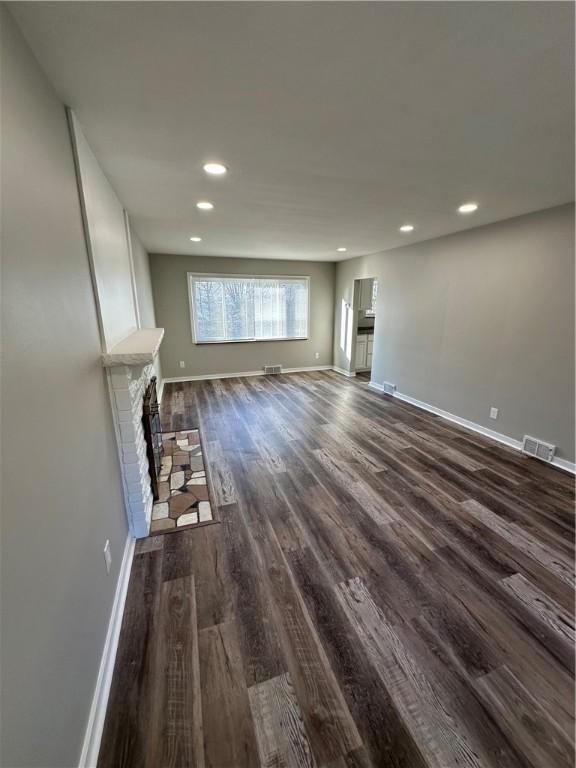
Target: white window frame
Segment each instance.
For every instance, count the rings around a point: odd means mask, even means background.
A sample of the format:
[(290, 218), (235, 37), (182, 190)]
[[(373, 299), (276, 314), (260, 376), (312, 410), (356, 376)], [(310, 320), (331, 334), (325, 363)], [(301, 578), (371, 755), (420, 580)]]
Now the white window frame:
[[(188, 272), (187, 277), (192, 341), (194, 345), (220, 344), (274, 342), (282, 341), (286, 342), (308, 340), (310, 336), (310, 309), (311, 305), (310, 290), (310, 276), (304, 275), (263, 275), (241, 274), (206, 273)], [(204, 341), (197, 341), (194, 293), (194, 281), (208, 278), (221, 279), (272, 280), (293, 280), (306, 281), (307, 289), (307, 301), (306, 334), (302, 336), (242, 339), (228, 339)]]

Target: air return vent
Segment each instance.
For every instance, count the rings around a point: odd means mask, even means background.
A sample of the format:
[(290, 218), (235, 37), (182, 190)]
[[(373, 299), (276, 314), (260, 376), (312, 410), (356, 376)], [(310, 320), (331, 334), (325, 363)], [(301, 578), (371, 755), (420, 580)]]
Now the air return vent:
[(390, 395), (394, 395), (396, 391), (396, 385), (387, 382), (383, 382), (383, 392), (386, 394)]
[(550, 463), (553, 459), (556, 448), (554, 445), (546, 443), (535, 438), (525, 435), (523, 441), (522, 451), (526, 454)]
[(264, 374), (268, 375), (279, 374), (283, 371), (281, 365), (265, 365), (264, 368)]

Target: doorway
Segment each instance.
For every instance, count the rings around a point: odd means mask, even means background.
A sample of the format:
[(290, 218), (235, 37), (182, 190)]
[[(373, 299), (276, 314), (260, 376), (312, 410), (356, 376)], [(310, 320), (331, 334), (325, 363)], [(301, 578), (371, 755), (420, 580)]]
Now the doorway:
[(378, 281), (376, 277), (369, 277), (355, 280), (354, 291), (353, 318), (353, 343), (352, 370), (356, 373), (356, 377), (370, 382), (371, 378), (376, 313), (377, 309)]

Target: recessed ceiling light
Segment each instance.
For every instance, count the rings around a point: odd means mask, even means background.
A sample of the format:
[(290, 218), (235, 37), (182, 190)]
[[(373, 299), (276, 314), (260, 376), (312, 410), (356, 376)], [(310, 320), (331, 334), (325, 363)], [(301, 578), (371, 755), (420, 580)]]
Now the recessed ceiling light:
[(477, 210), (478, 208), (478, 204), (473, 202), (468, 202), (459, 206), (458, 211), (461, 213), (471, 213)]
[(400, 227), (400, 231), (406, 233), (411, 232), (415, 229), (414, 225), (409, 224), (405, 224)]
[(221, 176), (226, 174), (228, 169), (224, 164), (216, 162), (204, 163), (203, 168), (207, 174), (217, 176)]
[(208, 211), (213, 209), (214, 207), (213, 203), (212, 203), (208, 201), (199, 201), (196, 205), (197, 208), (204, 211)]
[(345, 247), (339, 247), (338, 249), (337, 247), (337, 252), (346, 252), (347, 250), (347, 248)]
[(200, 237), (194, 236), (189, 239), (193, 242), (201, 242), (202, 240), (202, 238)]

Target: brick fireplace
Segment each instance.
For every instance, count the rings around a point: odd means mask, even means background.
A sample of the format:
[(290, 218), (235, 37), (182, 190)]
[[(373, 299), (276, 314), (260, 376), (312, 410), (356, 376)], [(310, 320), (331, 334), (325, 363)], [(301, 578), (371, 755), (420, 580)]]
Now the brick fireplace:
[(131, 534), (137, 538), (145, 537), (149, 534), (153, 500), (142, 420), (143, 401), (145, 390), (155, 373), (153, 365), (163, 336), (163, 329), (142, 329), (135, 332), (103, 356), (103, 364), (108, 370), (108, 378), (123, 486), (126, 510)]

